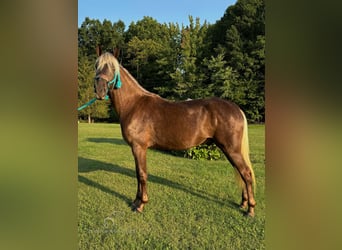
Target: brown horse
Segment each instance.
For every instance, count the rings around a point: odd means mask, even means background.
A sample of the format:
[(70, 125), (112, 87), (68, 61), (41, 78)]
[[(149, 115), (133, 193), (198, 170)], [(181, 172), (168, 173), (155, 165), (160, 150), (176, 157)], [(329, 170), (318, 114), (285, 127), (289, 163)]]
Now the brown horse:
[(142, 88), (129, 72), (118, 63), (116, 56), (108, 52), (98, 56), (96, 63), (95, 91), (97, 99), (103, 99), (108, 95), (119, 117), (123, 137), (131, 148), (135, 160), (137, 183), (137, 194), (132, 206), (134, 210), (142, 212), (144, 205), (148, 202), (147, 187), (147, 178), (146, 153), (148, 148), (155, 148), (169, 150), (183, 150), (200, 144), (210, 139), (221, 149), (235, 169), (242, 189), (242, 199), (240, 207), (244, 208), (248, 207), (247, 215), (254, 216), (254, 208), (256, 204), (253, 189), (255, 185), (255, 178), (249, 156), (247, 122), (244, 114), (237, 105), (229, 101), (216, 98), (175, 102), (168, 101)]

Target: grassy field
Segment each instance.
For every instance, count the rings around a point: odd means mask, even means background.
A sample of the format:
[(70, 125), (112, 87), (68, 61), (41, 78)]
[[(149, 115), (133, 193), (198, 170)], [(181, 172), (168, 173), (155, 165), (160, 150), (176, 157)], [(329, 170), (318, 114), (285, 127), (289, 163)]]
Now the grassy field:
[(134, 160), (129, 146), (123, 141), (119, 124), (86, 124), (80, 123), (78, 131), (78, 208), (79, 212), (78, 225), (79, 249), (235, 249), (265, 249), (265, 182), (264, 125), (249, 125), (249, 135), (251, 158), (256, 177), (257, 184), (255, 218), (245, 218), (237, 206), (240, 201), (240, 194), (235, 181), (233, 167), (226, 161), (202, 161), (186, 159), (155, 150), (149, 150), (147, 160), (149, 177), (148, 184), (149, 203), (145, 207), (144, 212), (140, 214), (131, 211), (130, 205), (136, 194), (136, 184)]

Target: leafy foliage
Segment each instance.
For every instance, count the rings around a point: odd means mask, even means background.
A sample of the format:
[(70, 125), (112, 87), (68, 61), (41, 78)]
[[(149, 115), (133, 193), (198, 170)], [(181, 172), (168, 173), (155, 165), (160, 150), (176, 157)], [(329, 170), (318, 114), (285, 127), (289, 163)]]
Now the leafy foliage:
[[(201, 98), (216, 96), (234, 101), (245, 111), (248, 120), (254, 122), (263, 122), (265, 118), (265, 98), (264, 94), (265, 66), (265, 0), (238, 0), (235, 5), (229, 6), (222, 18), (214, 24), (200, 23), (200, 19), (189, 16), (189, 25), (180, 27), (178, 23), (161, 24), (151, 17), (145, 17), (141, 20), (131, 23), (126, 31), (125, 24), (121, 21), (114, 23), (108, 20), (100, 21), (86, 18), (78, 31), (79, 63), (79, 74), (84, 74), (79, 80), (79, 85), (89, 84), (79, 88), (79, 99), (82, 98), (83, 103), (91, 98), (91, 84), (87, 77), (85, 71), (93, 72), (93, 68), (84, 62), (93, 63), (96, 57), (95, 47), (100, 44), (103, 50), (111, 51), (115, 47), (121, 48), (120, 62), (124, 65), (143, 87), (164, 97), (173, 100), (180, 100)], [(113, 112), (106, 108), (102, 110), (93, 110), (91, 115), (97, 118), (104, 118), (103, 112)], [(85, 112), (79, 112), (79, 116), (85, 116)], [(112, 113), (108, 117), (115, 117)]]
[(203, 144), (198, 146), (197, 146), (187, 150), (184, 155), (187, 158), (198, 160), (221, 160), (225, 158), (225, 157), (220, 149), (214, 144), (206, 145), (208, 144)]

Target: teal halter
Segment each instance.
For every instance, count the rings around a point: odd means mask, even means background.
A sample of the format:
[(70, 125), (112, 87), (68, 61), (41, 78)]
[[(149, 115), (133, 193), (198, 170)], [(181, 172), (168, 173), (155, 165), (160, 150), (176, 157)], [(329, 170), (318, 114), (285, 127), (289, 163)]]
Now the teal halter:
[[(113, 85), (112, 89), (120, 89), (122, 85), (121, 79), (120, 76), (120, 72), (116, 72), (114, 76), (113, 80), (112, 80), (107, 83), (108, 89), (110, 88), (110, 85)], [(88, 102), (77, 109), (79, 111), (89, 106), (97, 100), (97, 98), (93, 98)], [(105, 97), (105, 100), (108, 100), (109, 98), (108, 93)]]
[(112, 86), (116, 89), (122, 88), (121, 87), (122, 85), (120, 76), (120, 72), (115, 72), (115, 74), (113, 80), (112, 80), (107, 83), (109, 89), (110, 85), (115, 84)]

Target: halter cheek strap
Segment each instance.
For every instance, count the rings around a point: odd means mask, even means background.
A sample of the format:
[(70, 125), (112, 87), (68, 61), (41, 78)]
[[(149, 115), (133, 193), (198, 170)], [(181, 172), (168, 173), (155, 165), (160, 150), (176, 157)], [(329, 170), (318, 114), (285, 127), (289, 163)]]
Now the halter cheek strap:
[[(112, 90), (113, 88), (118, 89), (120, 89), (122, 85), (121, 79), (120, 77), (120, 73), (118, 72), (116, 72), (114, 76), (113, 80), (109, 81), (107, 85), (108, 85), (108, 90), (110, 87), (110, 85), (113, 85)], [(109, 98), (108, 93), (105, 97), (105, 100), (108, 100)]]
[(117, 89), (121, 88), (122, 85), (120, 76), (120, 72), (116, 72), (114, 76), (113, 80), (109, 81), (108, 83), (108, 87), (110, 87), (110, 85), (113, 85), (112, 89), (113, 88)]

